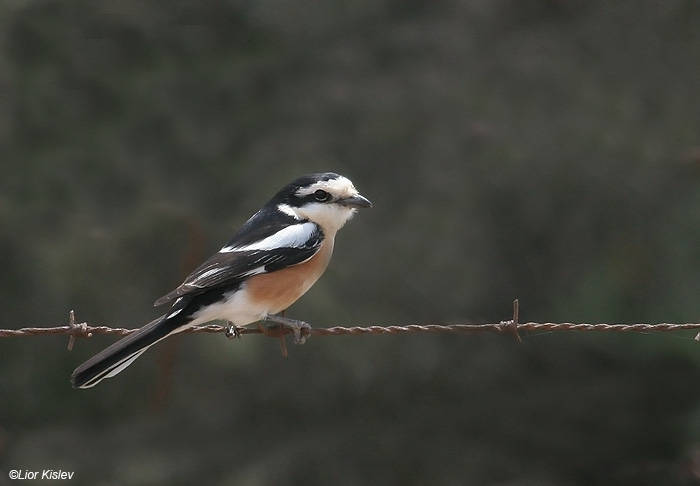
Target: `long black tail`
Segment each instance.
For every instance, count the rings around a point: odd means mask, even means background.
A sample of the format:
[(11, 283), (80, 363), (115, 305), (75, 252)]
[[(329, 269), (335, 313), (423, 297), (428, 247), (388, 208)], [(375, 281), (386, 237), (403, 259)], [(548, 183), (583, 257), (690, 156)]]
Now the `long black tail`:
[(176, 332), (182, 330), (183, 326), (187, 321), (171, 313), (160, 317), (142, 327), (137, 331), (114, 343), (76, 368), (71, 377), (71, 381), (74, 388), (90, 388), (104, 379), (113, 377), (127, 367), (137, 358), (150, 347), (159, 341)]

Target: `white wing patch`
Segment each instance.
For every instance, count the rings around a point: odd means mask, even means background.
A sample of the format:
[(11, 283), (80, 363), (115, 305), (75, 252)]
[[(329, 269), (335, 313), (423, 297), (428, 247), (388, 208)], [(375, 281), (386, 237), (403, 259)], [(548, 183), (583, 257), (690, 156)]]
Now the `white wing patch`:
[(220, 267), (215, 267), (213, 268), (208, 270), (199, 275), (198, 275), (190, 282), (187, 283), (191, 285), (196, 285), (197, 280), (198, 281), (203, 280), (216, 274), (221, 272), (223, 269)]
[(220, 253), (227, 253), (241, 251), (261, 251), (272, 250), (282, 248), (298, 248), (303, 246), (312, 236), (317, 230), (317, 224), (310, 222), (299, 224), (288, 226), (273, 234), (257, 242), (241, 246), (228, 246), (221, 249)]
[(265, 268), (266, 267), (262, 266), (250, 270), (245, 272), (246, 273), (241, 274), (241, 277), (246, 277), (256, 275), (258, 274), (265, 273)]

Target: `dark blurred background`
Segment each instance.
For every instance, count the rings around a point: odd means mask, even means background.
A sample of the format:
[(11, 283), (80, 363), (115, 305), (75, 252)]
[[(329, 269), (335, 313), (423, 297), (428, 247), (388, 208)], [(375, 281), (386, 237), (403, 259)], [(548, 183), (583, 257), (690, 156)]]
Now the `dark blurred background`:
[[(151, 302), (173, 288), (286, 182), (309, 171), (333, 170), (350, 177), (375, 207), (360, 214), (339, 234), (334, 258), (325, 276), (289, 313), (316, 326), (496, 322), (510, 317), (512, 299), (520, 298), (522, 321), (623, 322), (694, 322), (700, 315), (700, 4), (695, 0), (618, 1), (514, 0), (200, 1), (6, 0), (0, 4), (0, 328), (66, 325), (70, 308), (91, 325), (138, 327), (160, 314)], [(219, 335), (185, 335), (160, 344), (120, 375), (88, 391), (71, 389), (68, 379), (74, 367), (116, 339), (105, 335), (78, 341), (74, 352), (66, 352), (67, 336), (0, 339), (0, 486), (12, 484), (8, 470), (73, 470), (73, 485), (527, 485), (700, 485), (700, 346), (689, 333), (639, 335), (563, 333), (523, 335), (523, 343), (496, 335), (433, 335), (313, 338), (283, 359), (276, 341), (250, 335), (232, 342)]]

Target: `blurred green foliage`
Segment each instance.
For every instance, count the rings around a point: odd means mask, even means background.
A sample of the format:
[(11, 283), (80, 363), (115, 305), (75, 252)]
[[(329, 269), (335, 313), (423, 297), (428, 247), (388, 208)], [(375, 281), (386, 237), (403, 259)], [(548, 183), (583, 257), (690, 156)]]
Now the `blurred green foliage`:
[[(511, 300), (520, 298), (522, 319), (536, 321), (613, 322), (693, 322), (700, 316), (700, 6), (695, 0), (616, 2), (564, 0), (315, 2), (31, 0), (0, 3), (0, 328), (65, 324), (70, 309), (92, 324), (137, 327), (157, 316), (150, 303), (173, 288), (282, 185), (307, 171), (334, 170), (349, 176), (375, 204), (340, 233), (333, 262), (321, 282), (290, 311), (315, 326), (496, 321), (509, 317)], [(440, 336), (315, 338), (281, 358), (276, 342), (251, 336), (231, 343), (220, 336), (180, 336), (155, 348), (120, 376), (89, 391), (72, 391), (67, 379), (75, 366), (113, 340), (104, 336), (82, 341), (69, 354), (61, 337), (4, 339), (0, 345), (0, 486), (11, 469), (75, 471), (74, 485), (210, 484), (229, 485), (318, 484), (696, 485), (700, 438), (699, 349), (691, 334), (668, 335), (527, 335), (522, 345), (497, 336)]]

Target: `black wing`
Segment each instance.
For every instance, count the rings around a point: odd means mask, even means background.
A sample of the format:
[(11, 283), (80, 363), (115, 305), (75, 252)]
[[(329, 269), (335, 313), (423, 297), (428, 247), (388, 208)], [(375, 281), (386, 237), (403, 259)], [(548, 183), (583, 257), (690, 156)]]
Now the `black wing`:
[(221, 250), (206, 261), (191, 274), (178, 288), (157, 300), (154, 305), (165, 304), (185, 295), (195, 295), (213, 288), (238, 284), (245, 278), (256, 274), (273, 272), (305, 261), (312, 257), (319, 249), (323, 240), (323, 234), (319, 226), (308, 221), (299, 220), (278, 211), (266, 214), (262, 210), (249, 220), (233, 238)]

